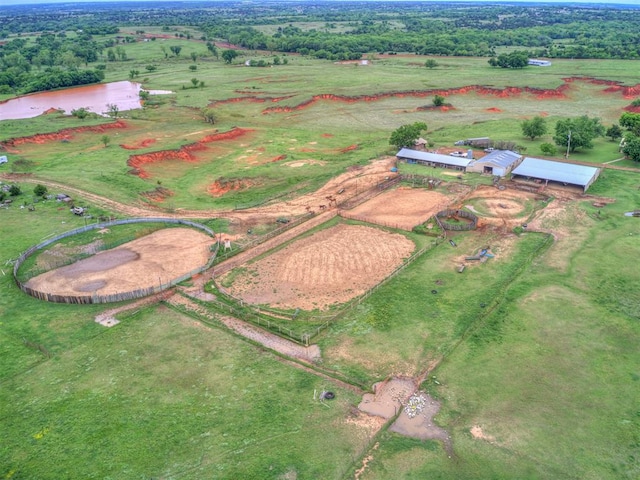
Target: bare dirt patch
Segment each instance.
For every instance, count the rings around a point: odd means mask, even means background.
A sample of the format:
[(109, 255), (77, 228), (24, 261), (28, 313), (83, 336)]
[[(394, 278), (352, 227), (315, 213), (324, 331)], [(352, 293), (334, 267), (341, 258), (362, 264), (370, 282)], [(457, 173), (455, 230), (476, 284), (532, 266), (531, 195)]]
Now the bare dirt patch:
[(146, 288), (165, 283), (206, 264), (210, 254), (210, 246), (213, 242), (212, 238), (201, 232), (187, 228), (169, 228), (157, 231), (116, 248), (102, 252), (73, 264), (44, 273), (29, 280), (27, 286), (39, 291), (59, 295), (75, 295), (91, 293), (106, 295)]
[(235, 191), (248, 189), (257, 184), (257, 182), (246, 179), (219, 179), (214, 182), (207, 187), (207, 191), (211, 196), (216, 197), (220, 197), (231, 191)]
[[(514, 188), (508, 188), (504, 190), (499, 190), (494, 187), (488, 186), (480, 186), (468, 197), (463, 202), (463, 206), (479, 216), (479, 228), (487, 225), (503, 227), (509, 229), (526, 222), (532, 211), (533, 203), (545, 200), (546, 196), (531, 192), (519, 190)], [(477, 210), (472, 204), (477, 203), (482, 211)]]
[(386, 192), (350, 210), (345, 212), (345, 216), (372, 223), (410, 231), (415, 226), (424, 222), (448, 205), (451, 200), (446, 196), (435, 191), (405, 187), (401, 187)]
[(348, 225), (338, 225), (297, 241), (277, 252), (246, 267), (244, 271), (233, 271), (221, 276), (220, 283), (224, 285), (225, 280), (232, 284), (227, 289), (229, 293), (253, 304), (268, 304), (279, 308), (324, 309), (331, 305), (345, 302), (361, 294), (378, 283), (394, 270), (416, 248), (412, 241), (401, 235), (385, 232), (371, 227)]

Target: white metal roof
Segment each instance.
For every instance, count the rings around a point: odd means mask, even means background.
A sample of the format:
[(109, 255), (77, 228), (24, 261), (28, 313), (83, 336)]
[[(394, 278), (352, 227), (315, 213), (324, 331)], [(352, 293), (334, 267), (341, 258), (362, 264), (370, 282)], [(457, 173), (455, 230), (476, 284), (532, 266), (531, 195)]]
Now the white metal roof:
[(475, 161), (476, 164), (490, 164), (494, 166), (505, 168), (509, 167), (519, 159), (520, 159), (521, 155), (515, 152), (508, 150), (494, 150), (494, 151)]
[(449, 155), (445, 155), (432, 153), (413, 150), (405, 148), (402, 148), (396, 155), (397, 157), (415, 160), (437, 163), (460, 167), (467, 167), (471, 161), (471, 159), (464, 157), (454, 157)]
[(513, 174), (523, 176), (560, 182), (577, 185), (587, 186), (598, 173), (599, 168), (586, 166), (526, 157), (521, 164), (512, 171)]

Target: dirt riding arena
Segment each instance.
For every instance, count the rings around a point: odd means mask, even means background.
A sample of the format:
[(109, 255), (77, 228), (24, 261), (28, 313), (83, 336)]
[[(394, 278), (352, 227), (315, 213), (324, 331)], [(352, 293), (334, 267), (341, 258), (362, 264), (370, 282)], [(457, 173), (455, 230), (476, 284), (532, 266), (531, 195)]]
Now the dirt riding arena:
[(480, 186), (469, 196), (465, 199), (462, 205), (479, 216), (479, 226), (491, 225), (510, 229), (527, 222), (534, 210), (535, 204), (546, 200), (547, 196), (531, 192), (509, 188), (501, 190), (491, 186)]
[(442, 194), (431, 190), (404, 187), (400, 187), (386, 192), (350, 210), (343, 212), (345, 217), (357, 219), (371, 223), (410, 231), (414, 227), (424, 222), (441, 210), (447, 207), (451, 200)]
[(210, 247), (215, 240), (201, 232), (188, 228), (170, 228), (157, 231), (113, 249), (105, 251), (67, 266), (55, 269), (30, 279), (25, 285), (38, 291), (58, 295), (84, 295), (89, 294), (108, 295), (136, 290), (166, 283), (206, 264), (210, 255)]
[(275, 253), (254, 263), (246, 265), (242, 270), (236, 269), (218, 278), (220, 284), (232, 283), (225, 291), (249, 303), (263, 305), (267, 304), (278, 308), (323, 309), (331, 305), (345, 302), (359, 295), (379, 283), (407, 258), (416, 246), (404, 236), (383, 231), (372, 227), (341, 224), (321, 231), (309, 237), (303, 238)]

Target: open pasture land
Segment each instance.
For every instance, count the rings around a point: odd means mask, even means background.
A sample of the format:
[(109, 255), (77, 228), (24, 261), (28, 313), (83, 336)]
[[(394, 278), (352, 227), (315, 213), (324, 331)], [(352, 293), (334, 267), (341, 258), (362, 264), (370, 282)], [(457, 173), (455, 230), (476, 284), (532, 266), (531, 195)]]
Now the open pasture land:
[(211, 254), (210, 250), (213, 240), (205, 234), (189, 228), (171, 228), (157, 231), (113, 249), (104, 251), (69, 265), (55, 269), (32, 278), (25, 285), (37, 291), (56, 295), (79, 295), (88, 294), (109, 295), (162, 285), (206, 264)]
[[(616, 200), (596, 208), (592, 197), (556, 198), (539, 213), (537, 198), (501, 197), (470, 197), (468, 203), (486, 218), (531, 219), (527, 233), (517, 235), (499, 225), (453, 236), (456, 246), (441, 241), (338, 321), (317, 341), (323, 355), (319, 367), (355, 385), (370, 385), (393, 375), (411, 376), (442, 403), (436, 422), (451, 435), (454, 456), (432, 441), (420, 442), (385, 432), (366, 450), (381, 421), (362, 416), (355, 407), (362, 396), (342, 384), (280, 362), (261, 349), (160, 306), (143, 309), (109, 330), (92, 321), (103, 307), (46, 304), (20, 292), (10, 277), (11, 262), (24, 249), (84, 221), (43, 202), (30, 212), (13, 207), (1, 211), (0, 392), (6, 441), (0, 447), (0, 476), (15, 478), (66, 478), (81, 472), (93, 477), (240, 478), (308, 479), (348, 477), (366, 459), (360, 480), (399, 478), (537, 478), (636, 479), (639, 475), (637, 398), (640, 375), (637, 270), (639, 219), (623, 215), (640, 207), (637, 173), (605, 170), (588, 193)], [(174, 91), (141, 109), (122, 113), (124, 127), (9, 145), (10, 164), (0, 167), (69, 186), (131, 205), (153, 206), (170, 215), (190, 208), (212, 218), (239, 206), (270, 204), (253, 210), (251, 218), (319, 205), (325, 195), (296, 204), (298, 198), (328, 184), (332, 195), (342, 188), (329, 180), (344, 172), (353, 173), (346, 192), (351, 194), (359, 170), (372, 159), (395, 153), (388, 143), (390, 132), (401, 125), (425, 120), (433, 147), (451, 147), (457, 139), (486, 136), (516, 142), (534, 156), (551, 133), (532, 142), (522, 137), (519, 121), (543, 114), (551, 126), (555, 120), (584, 114), (601, 117), (606, 127), (616, 121), (637, 95), (637, 61), (554, 60), (550, 68), (513, 71), (489, 68), (485, 58), (438, 58), (439, 68), (426, 70), (421, 55), (378, 56), (364, 67), (290, 55), (288, 64), (261, 69), (209, 59), (189, 60), (189, 50), (205, 51), (203, 42), (166, 39), (184, 47), (183, 57), (164, 59), (158, 42), (123, 44), (129, 61), (107, 63), (107, 79), (123, 80), (132, 69), (158, 64), (142, 83), (145, 88)], [(285, 256), (277, 252), (234, 272), (227, 282), (256, 293), (251, 301), (317, 308), (356, 293), (361, 277), (335, 288), (345, 271), (377, 273), (375, 262), (384, 259), (391, 270), (415, 248), (409, 237), (359, 225), (364, 235), (349, 243), (339, 236), (331, 243), (299, 244)], [(0, 121), (0, 141), (83, 125), (83, 121), (54, 115), (29, 121)], [(572, 159), (599, 163), (619, 158), (616, 143), (598, 138), (594, 150), (574, 154)], [(489, 245), (494, 257), (457, 272), (464, 258)], [(307, 288), (278, 297), (277, 274)], [(325, 406), (313, 401), (313, 392), (327, 388), (337, 393), (337, 400)], [(424, 110), (439, 92), (454, 108)], [(216, 112), (216, 124), (205, 124), (199, 109), (208, 106)], [(212, 135), (238, 130), (252, 133), (210, 141)], [(115, 125), (112, 119), (90, 119), (84, 126)], [(243, 51), (239, 61), (270, 57)], [(248, 231), (238, 216), (228, 230)], [(329, 286), (322, 297), (307, 280)], [(404, 247), (386, 251), (398, 235)], [(193, 77), (205, 81), (202, 87), (190, 88)]]
[[(150, 204), (157, 208), (226, 209), (263, 202), (285, 193), (292, 195), (311, 191), (349, 167), (394, 152), (388, 144), (389, 132), (403, 124), (425, 120), (430, 129), (424, 135), (435, 143), (435, 148), (451, 146), (458, 139), (490, 135), (492, 139), (513, 141), (527, 148), (527, 154), (539, 154), (539, 144), (551, 141), (551, 132), (533, 142), (521, 136), (519, 121), (543, 114), (551, 126), (560, 117), (597, 114), (606, 126), (616, 121), (634, 97), (631, 92), (637, 81), (631, 61), (556, 60), (547, 70), (532, 67), (516, 72), (490, 68), (485, 59), (441, 58), (439, 68), (429, 71), (423, 67), (425, 57), (379, 57), (366, 66), (345, 65), (291, 55), (288, 64), (266, 69), (254, 68), (201, 59), (195, 73), (187, 68), (191, 60), (173, 58), (160, 62), (160, 45), (129, 44), (127, 65), (108, 64), (108, 74), (125, 76), (130, 68), (144, 68), (157, 48), (158, 69), (145, 77), (143, 88), (174, 91), (172, 95), (154, 95), (151, 104), (142, 109), (121, 113), (124, 128), (91, 131), (7, 146), (13, 162), (3, 168), (32, 174), (96, 192), (106, 192), (117, 201)], [(85, 125), (82, 121), (53, 114), (44, 119), (0, 121), (0, 140)], [(571, 158), (593, 162), (619, 159), (616, 143), (598, 138), (594, 150), (575, 153)], [(451, 110), (421, 110), (437, 93), (445, 95)], [(199, 110), (208, 106), (214, 110), (217, 122), (213, 126), (204, 122)], [(188, 88), (194, 76), (206, 80), (203, 88)], [(108, 119), (87, 119), (87, 124), (113, 122)], [(243, 135), (215, 137), (235, 130)], [(106, 148), (102, 141), (104, 134), (111, 138)], [(295, 169), (287, 167), (300, 161), (304, 166)], [(204, 49), (203, 44), (193, 41), (193, 48)], [(186, 50), (190, 42), (179, 40)]]

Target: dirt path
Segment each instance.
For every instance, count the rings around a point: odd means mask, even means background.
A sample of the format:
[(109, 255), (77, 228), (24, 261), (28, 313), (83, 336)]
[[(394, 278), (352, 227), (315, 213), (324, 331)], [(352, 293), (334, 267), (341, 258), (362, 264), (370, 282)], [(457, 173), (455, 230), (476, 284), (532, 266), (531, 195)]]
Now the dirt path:
[(387, 157), (356, 168), (351, 168), (346, 172), (330, 180), (315, 192), (299, 197), (293, 201), (280, 202), (244, 210), (200, 210), (178, 209), (169, 211), (146, 204), (130, 205), (68, 185), (30, 174), (18, 174), (6, 173), (0, 174), (0, 180), (11, 182), (21, 182), (44, 185), (51, 189), (56, 189), (69, 195), (79, 197), (113, 212), (134, 217), (180, 218), (199, 219), (221, 218), (228, 219), (240, 224), (249, 223), (257, 223), (283, 216), (298, 216), (309, 212), (323, 210), (321, 206), (330, 207), (329, 197), (341, 200), (355, 195), (359, 191), (372, 187), (387, 177), (396, 157)]
[(271, 333), (265, 331), (238, 319), (232, 317), (216, 315), (192, 300), (176, 293), (167, 300), (168, 303), (181, 309), (185, 309), (205, 318), (214, 321), (219, 321), (231, 330), (242, 336), (262, 345), (283, 355), (303, 361), (312, 363), (320, 359), (321, 354), (318, 345), (313, 345), (306, 347), (302, 346)]

